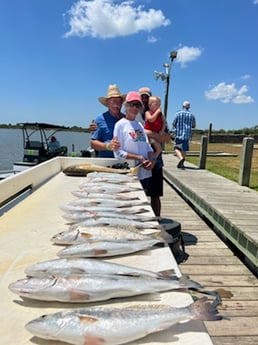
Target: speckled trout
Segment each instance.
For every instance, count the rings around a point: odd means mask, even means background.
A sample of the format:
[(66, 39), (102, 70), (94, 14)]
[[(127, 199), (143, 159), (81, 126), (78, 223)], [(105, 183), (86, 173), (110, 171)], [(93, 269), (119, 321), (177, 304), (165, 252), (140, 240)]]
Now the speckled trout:
[(162, 228), (160, 225), (155, 222), (145, 222), (128, 219), (124, 218), (112, 217), (100, 217), (98, 218), (93, 218), (87, 219), (73, 225), (71, 225), (71, 229), (75, 229), (78, 226), (84, 227), (93, 226), (107, 225), (114, 226), (125, 226), (129, 225), (134, 227), (138, 229), (156, 229), (161, 230)]
[(42, 338), (63, 341), (76, 345), (99, 345), (103, 344), (108, 345), (117, 345), (127, 343), (144, 337), (152, 333), (164, 330), (181, 321), (197, 320), (207, 320), (212, 321), (221, 320), (222, 316), (218, 314), (216, 309), (205, 297), (185, 307), (174, 307), (166, 305), (136, 305), (128, 307), (117, 308), (105, 307), (95, 307), (89, 308), (68, 310), (42, 316), (33, 320), (26, 324), (25, 328), (35, 336)]
[(168, 279), (172, 275), (174, 275), (174, 270), (171, 269), (158, 272), (154, 272), (149, 270), (142, 269), (135, 267), (119, 264), (97, 259), (77, 258), (72, 259), (54, 259), (40, 262), (33, 264), (29, 266), (25, 269), (25, 274), (28, 276), (37, 277), (41, 277), (53, 275), (69, 275), (92, 274), (105, 274), (133, 276), (147, 276), (159, 279)]
[(122, 185), (110, 183), (97, 183), (91, 182), (89, 183), (81, 184), (79, 189), (80, 191), (97, 193), (101, 192), (112, 193), (125, 193), (138, 191), (142, 191), (142, 187), (140, 186)]
[(94, 198), (88, 197), (88, 192), (87, 195), (78, 196), (84, 200), (83, 202), (84, 206), (97, 205), (105, 205), (108, 207), (112, 206), (113, 207), (133, 207), (145, 205), (150, 205), (149, 201), (147, 200), (116, 200), (118, 199), (108, 200), (109, 199), (98, 197), (100, 198)]
[(84, 200), (86, 199), (77, 199), (65, 205), (60, 205), (60, 209), (61, 209), (66, 212), (86, 211), (91, 212), (106, 212), (115, 213), (133, 214), (137, 214), (144, 213), (150, 211), (146, 208), (142, 207), (112, 207), (105, 205), (98, 204), (96, 205), (85, 205)]
[(85, 198), (94, 198), (98, 199), (99, 198), (103, 199), (116, 200), (127, 200), (125, 201), (132, 200), (139, 200), (139, 198), (138, 196), (134, 196), (121, 193), (111, 193), (113, 192), (105, 193), (89, 192), (85, 192)]
[(28, 277), (9, 284), (9, 289), (20, 296), (30, 299), (45, 301), (53, 301), (73, 303), (80, 303), (102, 301), (108, 300), (114, 298), (118, 298), (134, 296), (165, 291), (185, 289), (189, 288), (200, 289), (201, 287), (198, 283), (191, 280), (184, 276), (178, 278), (174, 275), (169, 279), (165, 280), (142, 276), (137, 277), (99, 274), (90, 274), (86, 275), (76, 275), (39, 277)]
[(80, 210), (74, 211), (67, 211), (64, 215), (63, 213), (62, 217), (70, 222), (78, 223), (88, 219), (107, 218), (111, 217), (112, 218), (118, 218), (137, 221), (142, 222), (154, 221), (158, 219), (158, 217), (139, 214), (128, 214), (116, 211), (112, 213), (111, 212), (103, 211), (96, 211), (94, 212), (81, 209)]

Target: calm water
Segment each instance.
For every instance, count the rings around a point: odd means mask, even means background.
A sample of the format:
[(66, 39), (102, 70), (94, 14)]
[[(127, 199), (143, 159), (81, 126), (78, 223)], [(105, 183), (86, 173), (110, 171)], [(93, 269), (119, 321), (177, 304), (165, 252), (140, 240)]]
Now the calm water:
[[(22, 161), (23, 155), (23, 142), (22, 131), (19, 129), (0, 129), (0, 171), (5, 170), (12, 170), (14, 161)], [(85, 150), (88, 148), (90, 141), (90, 133), (66, 132), (57, 132), (55, 135), (62, 145), (68, 147), (68, 154), (73, 151), (80, 153), (81, 150)], [(51, 134), (51, 132), (47, 132), (47, 136)]]

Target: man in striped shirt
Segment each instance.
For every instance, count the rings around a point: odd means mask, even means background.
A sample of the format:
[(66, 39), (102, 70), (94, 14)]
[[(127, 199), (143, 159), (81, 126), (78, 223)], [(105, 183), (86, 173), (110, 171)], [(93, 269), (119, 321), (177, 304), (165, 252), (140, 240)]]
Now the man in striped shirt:
[(196, 123), (195, 116), (189, 111), (190, 107), (190, 101), (184, 101), (182, 105), (182, 110), (178, 111), (175, 115), (172, 125), (175, 130), (175, 139), (174, 148), (176, 156), (179, 158), (179, 162), (177, 168), (181, 169), (185, 168), (184, 164), (186, 153), (189, 149), (189, 142), (192, 136), (192, 128), (196, 128)]

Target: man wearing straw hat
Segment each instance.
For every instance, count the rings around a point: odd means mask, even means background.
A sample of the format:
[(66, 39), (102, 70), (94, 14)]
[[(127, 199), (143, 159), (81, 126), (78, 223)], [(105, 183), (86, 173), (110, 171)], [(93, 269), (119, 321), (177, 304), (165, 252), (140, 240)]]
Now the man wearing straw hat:
[[(107, 107), (107, 111), (97, 116), (95, 120), (95, 125), (91, 126), (94, 131), (91, 138), (91, 147), (98, 152), (98, 157), (110, 158), (114, 158), (113, 151), (116, 144), (113, 137), (113, 130), (116, 122), (125, 116), (121, 112), (121, 108), (126, 96), (125, 94), (122, 94), (116, 84), (112, 84), (114, 85), (109, 85), (106, 97), (105, 95), (98, 98), (99, 102), (106, 107)], [(119, 142), (117, 144), (119, 147)]]

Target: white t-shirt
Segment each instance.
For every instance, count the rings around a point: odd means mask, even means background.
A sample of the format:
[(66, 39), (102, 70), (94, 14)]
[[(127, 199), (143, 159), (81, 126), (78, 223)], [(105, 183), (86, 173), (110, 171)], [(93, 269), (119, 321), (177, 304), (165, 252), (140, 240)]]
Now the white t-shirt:
[[(115, 125), (114, 129), (113, 136), (117, 138), (121, 145), (119, 150), (114, 152), (115, 158), (123, 159), (127, 159), (127, 153), (131, 153), (140, 155), (147, 159), (148, 159), (148, 153), (153, 151), (151, 146), (149, 143), (148, 138), (141, 123), (137, 121), (131, 121), (125, 118), (120, 119)], [(138, 176), (140, 180), (150, 177), (152, 175), (151, 171), (143, 168), (138, 168)], [(135, 165), (139, 163), (139, 161), (135, 161)]]

